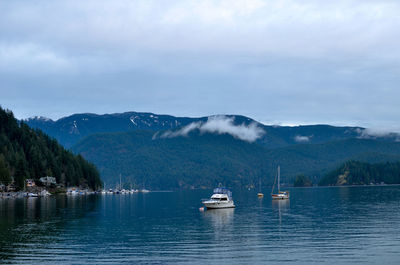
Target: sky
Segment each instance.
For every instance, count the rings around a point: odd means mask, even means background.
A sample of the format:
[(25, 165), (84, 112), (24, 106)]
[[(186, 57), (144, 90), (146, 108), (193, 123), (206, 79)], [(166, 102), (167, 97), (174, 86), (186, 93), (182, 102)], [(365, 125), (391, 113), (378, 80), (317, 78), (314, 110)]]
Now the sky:
[(135, 111), (195, 117), (219, 114), (241, 114), (267, 124), (295, 125), (310, 124), (354, 125), (384, 130), (400, 131), (400, 1), (384, 0), (341, 0), (333, 1), (299, 0), (196, 0), (173, 0), (154, 1), (150, 0), (22, 1), (1, 0), (0, 5), (0, 105), (13, 111), (16, 117), (20, 119), (38, 115), (56, 119), (75, 113), (112, 113)]

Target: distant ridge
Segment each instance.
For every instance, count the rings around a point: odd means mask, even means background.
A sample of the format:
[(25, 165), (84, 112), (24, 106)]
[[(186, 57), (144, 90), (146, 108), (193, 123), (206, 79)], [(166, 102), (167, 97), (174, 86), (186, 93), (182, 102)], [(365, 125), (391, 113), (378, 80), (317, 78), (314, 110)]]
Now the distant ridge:
[(39, 128), (60, 141), (65, 147), (70, 148), (80, 140), (89, 135), (97, 133), (112, 132), (125, 132), (137, 130), (153, 130), (151, 131), (174, 129), (188, 124), (195, 121), (205, 120), (207, 118), (179, 118), (167, 115), (159, 115), (152, 113), (128, 112), (123, 113), (119, 113), (98, 115), (90, 113), (76, 114), (59, 119), (56, 121), (35, 117), (24, 120), (28, 125), (34, 128)]
[[(169, 115), (161, 115), (148, 112), (126, 112), (122, 113), (106, 114), (101, 115), (89, 113), (77, 114), (61, 118), (55, 121), (42, 117), (35, 117), (24, 120), (31, 128), (38, 128), (59, 140), (66, 148), (70, 148), (85, 137), (96, 133), (119, 132), (128, 132), (138, 130), (163, 131), (177, 129), (195, 122), (205, 122), (210, 117), (189, 118), (191, 117), (177, 117)], [(275, 148), (298, 144), (321, 143), (336, 140), (354, 138), (367, 138), (368, 136), (364, 128), (358, 127), (338, 127), (327, 125), (311, 125), (290, 127), (286, 126), (264, 125), (248, 117), (237, 115), (224, 115), (227, 117), (233, 118), (235, 125), (255, 123), (265, 131), (265, 135), (258, 140), (259, 143), (268, 148)], [(395, 136), (391, 135), (390, 137), (380, 137), (380, 139), (393, 140)]]

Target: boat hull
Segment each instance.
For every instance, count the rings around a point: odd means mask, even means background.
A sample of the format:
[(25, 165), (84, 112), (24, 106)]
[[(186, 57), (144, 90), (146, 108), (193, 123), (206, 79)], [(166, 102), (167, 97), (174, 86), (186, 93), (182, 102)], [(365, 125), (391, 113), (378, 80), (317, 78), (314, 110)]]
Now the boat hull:
[(272, 199), (275, 200), (284, 200), (289, 199), (289, 196), (287, 195), (283, 195), (279, 194), (277, 195), (272, 195)]
[(231, 208), (235, 208), (235, 206), (233, 202), (232, 201), (228, 202), (220, 202), (206, 201), (202, 203), (204, 204), (204, 206), (208, 208), (206, 209), (218, 209)]

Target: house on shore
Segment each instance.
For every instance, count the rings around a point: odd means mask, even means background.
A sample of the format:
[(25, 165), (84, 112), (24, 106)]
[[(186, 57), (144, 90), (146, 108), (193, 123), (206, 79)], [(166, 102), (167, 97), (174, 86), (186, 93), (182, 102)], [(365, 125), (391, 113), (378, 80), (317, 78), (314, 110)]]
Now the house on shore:
[(25, 180), (26, 182), (26, 187), (28, 188), (37, 186), (36, 185), (36, 184), (34, 180), (32, 179), (27, 179)]
[(40, 178), (40, 182), (44, 185), (46, 186), (57, 185), (56, 178), (54, 177), (47, 176), (45, 177)]

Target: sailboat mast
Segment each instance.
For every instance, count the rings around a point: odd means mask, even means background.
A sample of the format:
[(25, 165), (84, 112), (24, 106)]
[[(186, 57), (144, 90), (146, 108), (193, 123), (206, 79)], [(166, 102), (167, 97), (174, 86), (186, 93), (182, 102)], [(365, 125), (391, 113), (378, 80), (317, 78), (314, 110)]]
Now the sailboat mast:
[(278, 166), (278, 194), (280, 191), (280, 166)]
[(121, 173), (120, 176), (120, 182), (119, 189), (121, 190), (122, 189), (121, 182)]

